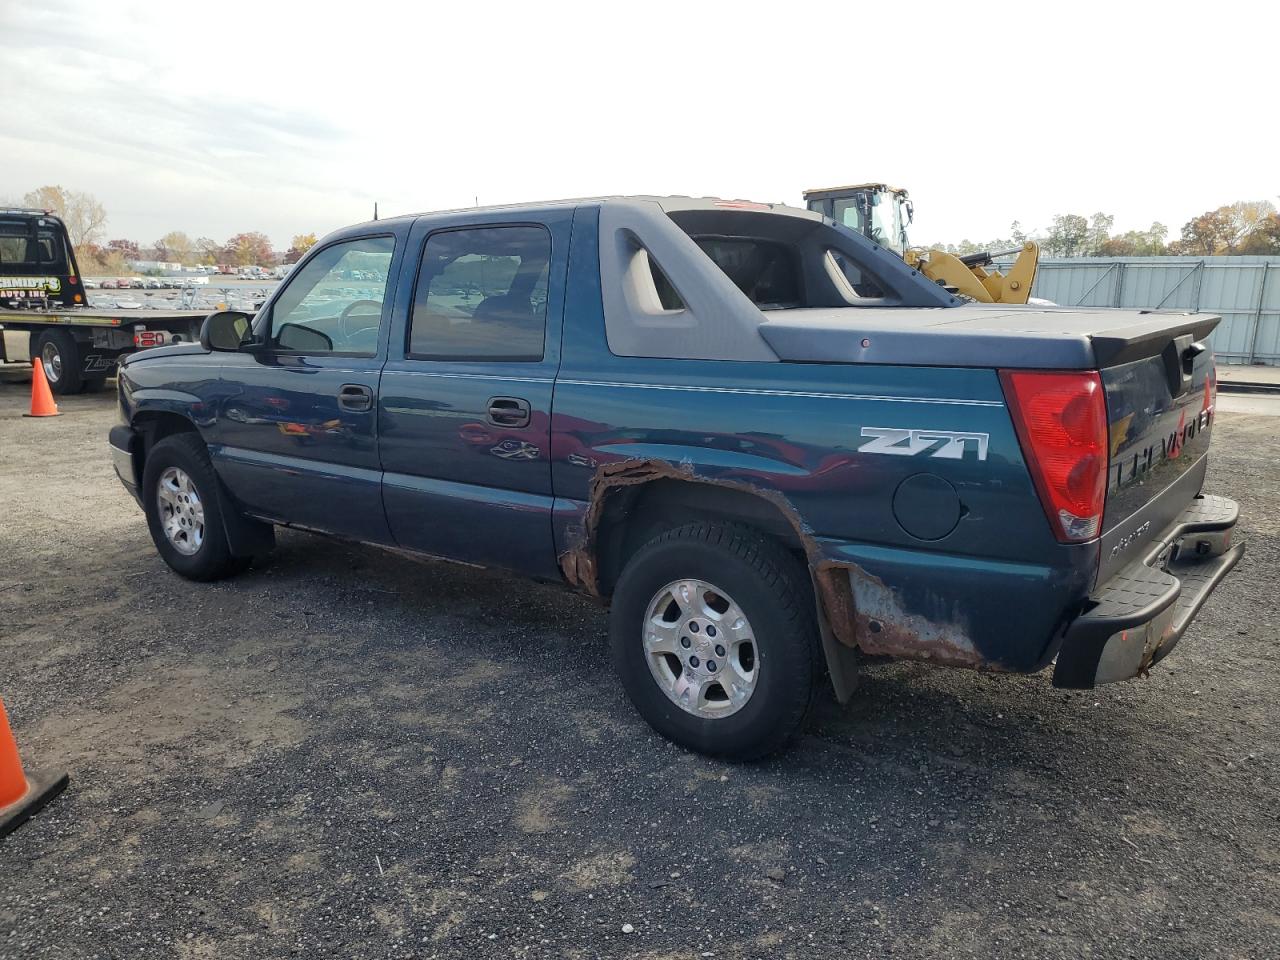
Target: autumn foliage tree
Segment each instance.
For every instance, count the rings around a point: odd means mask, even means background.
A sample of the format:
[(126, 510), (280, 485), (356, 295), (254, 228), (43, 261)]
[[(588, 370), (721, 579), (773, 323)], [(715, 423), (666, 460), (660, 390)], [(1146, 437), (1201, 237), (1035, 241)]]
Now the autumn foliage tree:
[(1276, 209), (1269, 201), (1241, 201), (1206, 212), (1190, 220), (1182, 229), (1181, 239), (1170, 246), (1171, 251), (1184, 255), (1206, 256), (1243, 254), (1247, 252), (1269, 254), (1280, 253), (1280, 243), (1275, 233)]
[(1156, 221), (1148, 230), (1130, 230), (1122, 234), (1106, 237), (1095, 255), (1107, 257), (1160, 256), (1167, 253), (1166, 240), (1168, 233), (1168, 227)]
[(1269, 201), (1241, 201), (1208, 211), (1190, 220), (1183, 226), (1180, 239), (1168, 242), (1169, 229), (1163, 224), (1155, 221), (1147, 230), (1132, 230), (1113, 235), (1114, 216), (1100, 212), (1088, 217), (1078, 214), (1061, 214), (1054, 216), (1049, 230), (1043, 235), (1030, 235), (1016, 222), (1011, 226), (1012, 241), (998, 240), (983, 245), (965, 240), (958, 244), (939, 245), (949, 252), (963, 254), (1016, 247), (1028, 238), (1037, 241), (1046, 255), (1060, 257), (1131, 257), (1173, 255), (1191, 256), (1254, 255), (1280, 255), (1280, 215)]
[(114, 239), (109, 241), (106, 246), (109, 251), (116, 252), (125, 258), (134, 259), (140, 259), (140, 250), (139, 246), (136, 242), (125, 239)]
[(311, 249), (317, 243), (317, 237), (315, 233), (299, 235), (294, 235), (290, 247), (283, 257), (286, 263), (295, 263)]
[(156, 259), (166, 261), (172, 261), (188, 265), (194, 263), (194, 245), (188, 235), (181, 231), (171, 231), (155, 242), (155, 249), (159, 255)]
[(1274, 212), (1260, 221), (1255, 228), (1241, 243), (1239, 252), (1244, 255), (1273, 255), (1280, 254), (1280, 214)]
[(275, 259), (269, 238), (263, 233), (254, 231), (235, 235), (227, 241), (224, 247), (224, 262), (237, 266), (269, 265), (274, 263)]
[(201, 237), (194, 241), (194, 246), (196, 262), (205, 265), (214, 265), (220, 262), (223, 251), (222, 246), (212, 239), (207, 237)]

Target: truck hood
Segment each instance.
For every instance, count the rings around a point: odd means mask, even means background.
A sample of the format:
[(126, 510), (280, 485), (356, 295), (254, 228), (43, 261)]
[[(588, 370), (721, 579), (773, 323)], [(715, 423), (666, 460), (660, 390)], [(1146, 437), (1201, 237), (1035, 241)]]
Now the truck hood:
[(950, 308), (902, 308), (880, 307), (807, 308), (768, 311), (758, 331), (782, 361), (831, 362), (991, 368), (1096, 369), (1156, 355), (1173, 339), (1189, 334), (1194, 341), (1203, 340), (1222, 319), (1216, 315), (1163, 311), (996, 304), (972, 304)]
[(125, 365), (172, 356), (206, 354), (210, 352), (196, 342), (185, 342), (166, 346), (150, 348), (124, 356), (120, 361), (121, 365)]

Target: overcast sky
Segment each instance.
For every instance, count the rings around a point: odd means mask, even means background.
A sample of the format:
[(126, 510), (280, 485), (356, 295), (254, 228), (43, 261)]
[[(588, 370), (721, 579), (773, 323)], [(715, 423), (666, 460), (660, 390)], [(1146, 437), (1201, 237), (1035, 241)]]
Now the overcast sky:
[(907, 186), (916, 204), (915, 240), (986, 240), (1007, 235), (1011, 220), (1042, 229), (1056, 212), (1113, 212), (1117, 231), (1164, 221), (1173, 231), (1204, 210), (1241, 199), (1275, 199), (1280, 187), (1274, 97), (1280, 14), (1275, 3), (1022, 2), (999, 5), (911, 3), (609, 3), (500, 2), (291, 4), (0, 0), (0, 200), (50, 182), (93, 193), (109, 210), (108, 235), (150, 242), (174, 228), (221, 241), (241, 230), (263, 230), (282, 249), (293, 235), (369, 219), (375, 198), (384, 215), (483, 204), (617, 193), (692, 194), (799, 203), (803, 188), (881, 179)]

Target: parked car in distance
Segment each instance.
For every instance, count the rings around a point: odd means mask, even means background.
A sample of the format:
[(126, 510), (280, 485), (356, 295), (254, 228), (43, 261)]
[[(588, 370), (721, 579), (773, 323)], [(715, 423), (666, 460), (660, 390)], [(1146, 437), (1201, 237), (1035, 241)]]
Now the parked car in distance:
[(100, 281), (100, 287), (103, 289), (117, 289), (117, 280), (112, 278), (108, 278)]
[(94, 278), (83, 278), (83, 284), (86, 289), (95, 289), (99, 288), (99, 281)]
[(742, 760), (775, 751), (800, 729), (824, 682), (847, 701), (863, 658), (897, 657), (990, 671), (1031, 673), (1053, 664), (1055, 685), (1078, 689), (1141, 675), (1168, 654), (1244, 549), (1232, 543), (1236, 504), (1202, 492), (1216, 399), (1211, 315), (969, 303), (928, 281), (890, 252), (818, 213), (774, 205), (690, 198), (608, 198), (402, 217), (340, 229), (315, 246), (253, 316), (228, 310), (208, 317), (198, 342), (136, 353), (119, 367), (120, 424), (109, 435), (116, 472), (143, 508), (155, 547), (173, 571), (197, 581), (233, 575), (271, 547), (281, 524), (560, 582), (609, 603), (611, 659), (634, 705), (655, 730), (691, 748)]

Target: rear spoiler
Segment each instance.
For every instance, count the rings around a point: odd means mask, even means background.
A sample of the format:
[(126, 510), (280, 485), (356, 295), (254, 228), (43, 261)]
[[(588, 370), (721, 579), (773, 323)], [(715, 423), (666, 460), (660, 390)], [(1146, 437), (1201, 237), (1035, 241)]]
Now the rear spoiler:
[(1095, 359), (1099, 368), (1119, 365), (1163, 353), (1171, 340), (1176, 342), (1188, 337), (1187, 343), (1196, 343), (1205, 339), (1219, 324), (1222, 318), (1215, 314), (1188, 315), (1180, 322), (1171, 322), (1176, 314), (1140, 310), (1136, 313), (1151, 315), (1147, 323), (1132, 324), (1115, 331), (1100, 331), (1090, 335)]

